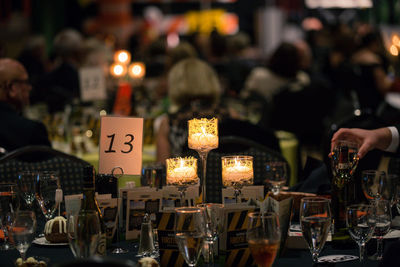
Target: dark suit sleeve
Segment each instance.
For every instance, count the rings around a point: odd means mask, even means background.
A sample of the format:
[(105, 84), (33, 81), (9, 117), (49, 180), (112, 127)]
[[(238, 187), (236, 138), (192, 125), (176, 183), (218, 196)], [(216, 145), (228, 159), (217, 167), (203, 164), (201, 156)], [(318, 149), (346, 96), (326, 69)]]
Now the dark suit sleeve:
[[(400, 124), (396, 125), (393, 126), (397, 129), (397, 130), (399, 134), (400, 135)], [(399, 145), (396, 150), (396, 154), (399, 155), (400, 155), (400, 142)], [(399, 135), (399, 139), (400, 137)]]
[(46, 128), (44, 124), (40, 122), (36, 122), (35, 120), (35, 126), (30, 139), (30, 144), (33, 145), (43, 145), (52, 147), (48, 137), (48, 133)]

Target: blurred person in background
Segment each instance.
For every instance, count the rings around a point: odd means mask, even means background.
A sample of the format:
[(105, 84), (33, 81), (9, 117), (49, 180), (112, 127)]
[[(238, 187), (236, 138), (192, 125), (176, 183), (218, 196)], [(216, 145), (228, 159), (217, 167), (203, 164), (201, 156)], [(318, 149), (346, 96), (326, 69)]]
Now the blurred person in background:
[(56, 35), (53, 42), (54, 46), (55, 60), (55, 67), (51, 72), (44, 76), (35, 88), (47, 105), (49, 113), (54, 113), (60, 111), (64, 111), (65, 106), (72, 103), (74, 99), (79, 98), (80, 92), (78, 69), (83, 58), (83, 38), (80, 32), (73, 29), (65, 29)]
[(4, 149), (3, 152), (10, 152), (18, 148), (30, 145), (42, 145), (51, 146), (45, 126), (39, 122), (28, 119), (22, 116), (23, 109), (29, 105), (29, 97), (32, 87), (29, 81), (28, 73), (22, 64), (15, 60), (7, 58), (0, 59), (0, 115), (1, 119), (0, 136), (0, 147)]

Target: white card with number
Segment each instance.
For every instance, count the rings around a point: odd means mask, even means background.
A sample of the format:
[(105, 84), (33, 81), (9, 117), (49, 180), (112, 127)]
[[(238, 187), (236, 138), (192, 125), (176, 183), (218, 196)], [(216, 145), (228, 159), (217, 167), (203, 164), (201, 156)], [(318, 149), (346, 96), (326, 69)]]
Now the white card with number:
[(81, 93), (81, 100), (84, 101), (102, 100), (106, 99), (107, 95), (106, 94), (106, 90), (105, 79), (103, 70), (99, 67), (84, 67), (79, 70), (80, 89)]
[(99, 156), (99, 173), (110, 174), (114, 168), (119, 167), (123, 169), (124, 174), (131, 175), (141, 175), (142, 166), (143, 129), (143, 118), (122, 117), (114, 116), (101, 116), (101, 124)]

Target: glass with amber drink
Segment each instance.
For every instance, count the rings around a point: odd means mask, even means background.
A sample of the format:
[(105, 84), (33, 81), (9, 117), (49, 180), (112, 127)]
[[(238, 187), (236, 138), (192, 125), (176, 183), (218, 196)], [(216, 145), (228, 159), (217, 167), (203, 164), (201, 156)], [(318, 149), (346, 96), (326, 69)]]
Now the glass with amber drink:
[(248, 225), (246, 237), (250, 251), (255, 262), (259, 267), (268, 267), (272, 266), (279, 248), (281, 235), (279, 225), (279, 220), (277, 214), (270, 212), (252, 212), (248, 214)]

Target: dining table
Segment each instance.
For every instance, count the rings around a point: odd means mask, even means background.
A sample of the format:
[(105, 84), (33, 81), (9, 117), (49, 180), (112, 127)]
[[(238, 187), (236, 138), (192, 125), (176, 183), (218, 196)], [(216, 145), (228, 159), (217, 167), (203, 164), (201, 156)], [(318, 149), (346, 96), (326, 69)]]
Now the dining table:
[[(361, 266), (358, 260), (359, 259), (345, 262), (333, 263), (328, 264), (324, 263), (313, 265), (310, 252), (308, 249), (285, 249), (275, 260), (273, 267), (315, 266), (335, 266), (339, 267), (354, 266)], [(49, 259), (48, 260), (48, 266), (57, 266), (57, 265), (73, 261), (74, 257), (68, 245), (69, 244), (55, 245), (44, 245), (32, 244), (27, 253), (27, 257), (35, 256)], [(105, 257), (121, 261), (126, 260), (137, 263), (139, 259), (137, 255), (138, 249), (138, 241), (121, 241), (110, 246)], [(320, 254), (321, 257), (329, 255), (351, 255), (358, 256), (358, 247), (354, 246), (346, 249), (336, 248), (328, 241)], [(13, 267), (16, 259), (19, 257), (19, 253), (15, 248), (10, 250), (0, 251), (0, 266), (9, 267)], [(212, 265), (202, 263), (202, 256), (197, 266), (213, 266), (220, 267), (227, 266), (225, 263), (225, 254), (222, 251), (215, 259), (215, 263)], [(379, 261), (371, 260), (366, 257), (363, 267), (375, 267), (379, 266)], [(116, 246), (124, 248), (129, 250), (129, 252), (124, 254), (111, 254), (112, 251)], [(373, 254), (375, 245), (376, 247), (376, 242), (370, 242), (367, 248), (367, 253)], [(387, 249), (394, 240), (385, 240), (384, 248)]]

